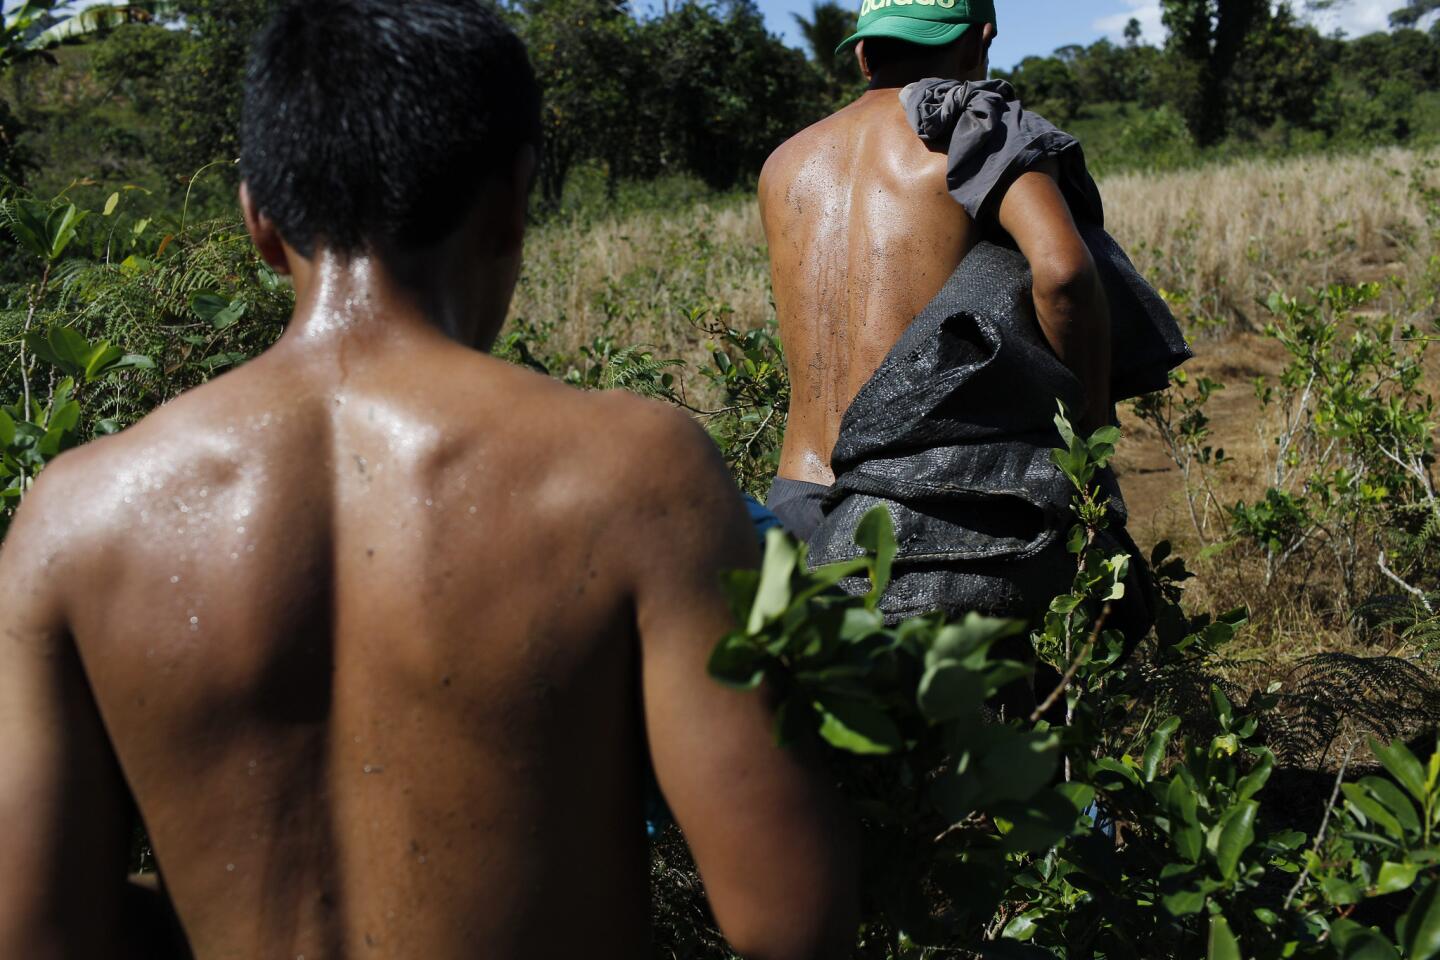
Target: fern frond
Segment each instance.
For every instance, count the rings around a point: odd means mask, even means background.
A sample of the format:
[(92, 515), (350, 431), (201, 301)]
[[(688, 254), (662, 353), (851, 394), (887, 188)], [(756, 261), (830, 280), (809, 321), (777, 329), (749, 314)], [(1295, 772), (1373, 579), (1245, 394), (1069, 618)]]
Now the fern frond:
[(1412, 737), (1440, 726), (1440, 676), (1416, 661), (1391, 656), (1363, 657), (1341, 653), (1326, 653), (1304, 658), (1292, 669), (1280, 698), (1270, 745), (1284, 763), (1318, 763), (1342, 735), (1349, 737), (1373, 736), (1383, 741)]

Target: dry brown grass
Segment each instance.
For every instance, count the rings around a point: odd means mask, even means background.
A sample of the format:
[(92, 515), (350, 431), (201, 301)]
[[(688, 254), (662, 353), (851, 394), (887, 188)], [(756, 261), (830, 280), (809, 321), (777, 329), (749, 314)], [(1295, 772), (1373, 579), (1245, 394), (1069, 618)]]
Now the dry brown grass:
[(526, 264), (511, 316), (539, 324), (552, 324), (550, 348), (569, 355), (602, 334), (613, 334), (620, 344), (644, 343), (655, 346), (660, 354), (693, 363), (702, 361), (702, 337), (687, 318), (696, 310), (729, 311), (731, 325), (747, 330), (773, 320), (767, 253), (757, 210), (748, 197), (734, 196), (696, 205), (677, 213), (644, 212), (580, 227), (575, 224), (550, 224), (533, 233), (527, 243)]
[[(1327, 283), (1395, 279), (1414, 288), (1436, 251), (1424, 201), (1413, 180), (1432, 182), (1436, 155), (1387, 149), (1360, 156), (1246, 163), (1154, 177), (1123, 175), (1103, 183), (1113, 230), (1151, 280), (1170, 291), (1181, 290), (1180, 307), (1193, 318), (1217, 317), (1223, 321), (1198, 340), (1190, 371), (1228, 385), (1210, 406), (1214, 442), (1233, 459), (1213, 475), (1222, 506), (1263, 496), (1279, 427), (1277, 411), (1263, 411), (1250, 386), (1257, 376), (1274, 376), (1286, 360), (1278, 345), (1255, 332), (1265, 313), (1256, 303), (1277, 289), (1293, 293)], [(1338, 587), (1321, 572), (1293, 570), (1267, 585), (1259, 557), (1233, 546), (1198, 566), (1201, 576), (1190, 593), (1197, 606), (1214, 609), (1245, 604), (1257, 621), (1240, 650), (1271, 662), (1331, 650), (1367, 651), (1351, 629), (1348, 610), (1337, 602)], [(1155, 433), (1122, 413), (1127, 434), (1119, 459), (1136, 538), (1146, 544), (1169, 538), (1190, 556), (1226, 538), (1225, 516), (1212, 509), (1207, 526), (1196, 532), (1186, 505), (1181, 472), (1167, 461)], [(1392, 286), (1379, 306), (1403, 312), (1426, 307)]]
[(1154, 283), (1171, 291), (1183, 291), (1194, 306), (1209, 316), (1244, 322), (1254, 318), (1257, 303), (1275, 290), (1296, 291), (1333, 282), (1358, 282), (1419, 273), (1434, 251), (1422, 201), (1412, 186), (1412, 176), (1428, 174), (1440, 155), (1392, 148), (1343, 157), (1311, 157), (1280, 161), (1250, 161), (1162, 175), (1123, 174), (1101, 183), (1110, 217), (1110, 229)]
[[(1440, 160), (1440, 155), (1391, 148), (1344, 157), (1312, 157), (1283, 161), (1250, 161), (1167, 174), (1122, 174), (1102, 181), (1111, 229), (1146, 274), (1181, 305), (1224, 320), (1253, 321), (1256, 301), (1273, 291), (1418, 273), (1434, 251), (1422, 204), (1411, 186), (1412, 174)], [(696, 305), (724, 305), (742, 330), (773, 318), (764, 239), (754, 198), (738, 194), (677, 211), (638, 213), (586, 225), (552, 223), (531, 234), (526, 269), (514, 311), (516, 317), (554, 323), (554, 346), (569, 352), (605, 331), (625, 342), (642, 341), (683, 356), (699, 342), (683, 319)]]

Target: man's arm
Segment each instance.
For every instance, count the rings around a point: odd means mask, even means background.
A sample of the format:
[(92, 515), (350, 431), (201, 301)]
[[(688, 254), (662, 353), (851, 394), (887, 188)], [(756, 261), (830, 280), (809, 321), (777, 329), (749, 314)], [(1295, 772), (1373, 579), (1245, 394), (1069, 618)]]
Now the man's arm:
[(125, 895), (130, 819), (128, 797), (68, 630), (60, 590), (79, 588), (64, 542), (71, 524), (65, 497), (54, 494), (59, 465), (52, 466), (29, 495), (0, 551), (0, 586), (6, 598), (0, 610), (0, 772), (0, 956), (41, 960), (127, 956), (121, 902)]
[(1083, 242), (1055, 177), (1055, 166), (1054, 161), (1021, 175), (1007, 190), (998, 211), (1000, 225), (1014, 240), (1031, 265), (1035, 306), (1042, 332), (1062, 362), (1079, 378), (1085, 390), (1086, 407), (1079, 423), (1087, 433), (1107, 424), (1110, 413), (1110, 316), (1104, 290), (1088, 247)]
[(641, 639), (645, 723), (656, 777), (696, 859), (719, 925), (734, 949), (751, 960), (815, 960), (850, 956), (856, 929), (857, 879), (852, 825), (823, 774), (797, 753), (775, 745), (772, 711), (763, 694), (726, 688), (707, 675), (708, 653), (734, 624), (720, 585), (721, 571), (756, 566), (757, 548), (741, 502), (713, 444), (695, 425), (677, 417), (666, 423), (656, 444), (672, 467), (652, 485), (656, 500), (644, 506), (657, 519), (652, 535), (634, 549), (647, 555), (640, 565), (636, 604)]

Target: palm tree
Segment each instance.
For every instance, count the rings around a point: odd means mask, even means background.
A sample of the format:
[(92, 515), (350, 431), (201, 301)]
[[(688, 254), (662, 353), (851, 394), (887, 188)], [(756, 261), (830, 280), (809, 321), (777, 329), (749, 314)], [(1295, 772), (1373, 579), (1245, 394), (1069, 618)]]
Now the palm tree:
[(72, 0), (26, 0), (0, 16), (0, 69), (27, 60), (48, 58), (48, 50), (62, 43), (82, 42), (123, 23), (155, 21), (178, 14), (178, 4), (173, 0), (144, 0), (123, 4), (96, 4), (79, 11), (72, 10)]
[(855, 80), (857, 69), (851, 57), (836, 57), (834, 53), (835, 47), (856, 30), (858, 17), (854, 10), (832, 0), (815, 0), (809, 20), (799, 14), (793, 15), (810, 49), (812, 60), (834, 79), (842, 81)]
[[(147, 0), (149, 1), (120, 4), (95, 4), (59, 20), (30, 40), (33, 48), (43, 48), (62, 43), (82, 42), (98, 35), (102, 35), (117, 26), (127, 23), (150, 23), (177, 16), (179, 5), (175, 0)], [(57, 8), (69, 4), (55, 4)]]

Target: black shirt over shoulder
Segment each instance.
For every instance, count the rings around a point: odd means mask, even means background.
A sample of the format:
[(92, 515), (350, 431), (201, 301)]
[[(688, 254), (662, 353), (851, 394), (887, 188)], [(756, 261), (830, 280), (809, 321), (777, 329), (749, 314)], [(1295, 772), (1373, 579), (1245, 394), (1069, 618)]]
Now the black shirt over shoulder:
[(908, 85), (899, 94), (910, 124), (922, 141), (947, 152), (947, 185), (951, 194), (987, 232), (994, 224), (1004, 192), (1019, 175), (1052, 157), (1059, 163), (1059, 183), (1076, 220), (1104, 227), (1104, 210), (1099, 191), (1087, 168), (1080, 142), (1042, 117), (1024, 109), (1011, 85), (1002, 79), (973, 82), (929, 79)]

